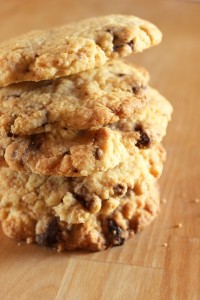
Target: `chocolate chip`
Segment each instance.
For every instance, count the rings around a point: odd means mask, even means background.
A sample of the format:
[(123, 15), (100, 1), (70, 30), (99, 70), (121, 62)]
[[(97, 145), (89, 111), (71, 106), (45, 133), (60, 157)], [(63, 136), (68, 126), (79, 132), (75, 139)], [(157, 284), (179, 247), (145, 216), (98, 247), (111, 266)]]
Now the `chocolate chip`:
[(63, 156), (67, 155), (71, 155), (70, 149), (66, 149), (62, 154)]
[(74, 167), (72, 167), (72, 171), (75, 173), (78, 173), (79, 172), (78, 169), (77, 169)]
[(93, 199), (92, 199), (88, 201), (86, 201), (84, 197), (80, 195), (76, 194), (74, 194), (74, 195), (77, 200), (78, 201), (79, 201), (84, 208), (88, 210), (90, 210), (91, 207), (94, 201)]
[(118, 35), (114, 33), (113, 36), (113, 50), (114, 52), (123, 47), (125, 45), (123, 44), (122, 44), (118, 36), (116, 36)]
[(140, 123), (136, 123), (134, 127), (134, 130), (138, 132), (143, 132), (143, 128), (141, 124)]
[(133, 50), (134, 45), (134, 41), (132, 40), (128, 42), (127, 45), (129, 45)]
[(98, 147), (97, 147), (95, 151), (94, 155), (97, 160), (100, 160), (102, 158), (103, 154), (103, 150)]
[(51, 246), (55, 244), (58, 241), (60, 232), (59, 227), (59, 226), (58, 222), (56, 218), (53, 218), (48, 224), (46, 227), (44, 232), (36, 235), (36, 243), (40, 245), (47, 246)]
[(10, 128), (7, 132), (7, 137), (11, 137), (16, 138), (19, 136), (15, 134), (14, 135), (11, 129), (11, 125)]
[(13, 137), (13, 134), (11, 130), (10, 129), (7, 133), (7, 137)]
[(124, 239), (121, 235), (123, 231), (122, 230), (117, 224), (114, 220), (109, 219), (107, 222), (108, 228), (108, 232), (109, 234), (108, 239), (108, 243), (112, 246), (118, 246), (122, 245), (125, 241), (125, 237)]
[(110, 28), (106, 29), (106, 32), (113, 34), (113, 29), (108, 29)]
[(94, 199), (90, 199), (89, 201), (85, 201), (85, 208), (90, 211), (94, 203)]
[(118, 226), (114, 220), (109, 219), (108, 222), (108, 227), (109, 233), (110, 233), (115, 237), (119, 237), (122, 232), (122, 229)]
[(85, 207), (85, 202), (86, 202), (84, 197), (80, 195), (76, 194), (74, 194), (74, 198), (75, 197), (77, 201), (79, 201), (82, 205), (83, 206)]
[(134, 86), (133, 88), (132, 86), (132, 91), (134, 94), (138, 94), (139, 90), (140, 92), (141, 87), (139, 86)]
[(29, 142), (28, 148), (34, 151), (36, 151), (40, 149), (42, 145), (42, 141), (38, 135), (32, 135)]
[(121, 77), (125, 76), (127, 74), (119, 73), (118, 76)]
[(125, 191), (125, 187), (123, 185), (119, 184), (113, 187), (114, 194), (119, 196), (123, 195)]
[(114, 33), (113, 36), (113, 43), (114, 45), (117, 41), (118, 43), (119, 38), (118, 38), (117, 34)]
[(136, 145), (138, 148), (144, 148), (148, 146), (150, 142), (150, 139), (148, 135), (144, 132), (143, 131), (140, 135), (140, 137), (137, 142)]
[(140, 133), (140, 136), (136, 144), (137, 147), (139, 148), (143, 148), (147, 147), (150, 143), (150, 139), (146, 132), (144, 132), (144, 130), (141, 124), (140, 125), (139, 123), (135, 125), (134, 129), (135, 131)]
[(121, 42), (117, 34), (115, 32), (113, 35), (113, 50), (114, 52), (121, 48), (125, 45), (127, 45), (133, 49), (134, 45), (134, 41), (132, 40), (128, 42), (124, 43), (121, 43)]

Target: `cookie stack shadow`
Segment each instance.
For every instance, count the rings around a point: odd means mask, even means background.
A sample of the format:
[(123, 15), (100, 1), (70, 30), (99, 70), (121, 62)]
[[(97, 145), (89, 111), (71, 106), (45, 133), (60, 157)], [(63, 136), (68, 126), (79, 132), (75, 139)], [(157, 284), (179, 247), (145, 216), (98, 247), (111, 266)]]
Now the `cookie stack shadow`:
[(0, 44), (0, 103), (0, 219), (3, 231), (8, 237), (55, 248), (59, 251), (82, 249), (95, 251), (121, 245), (129, 238), (153, 221), (159, 212), (159, 190), (157, 181), (161, 174), (166, 154), (161, 142), (166, 133), (167, 125), (171, 118), (172, 108), (169, 102), (153, 88), (149, 86), (149, 73), (143, 68), (120, 59), (133, 53), (140, 52), (159, 43), (162, 36), (159, 30), (152, 24), (133, 16), (112, 15), (87, 20), (46, 31), (35, 31)]

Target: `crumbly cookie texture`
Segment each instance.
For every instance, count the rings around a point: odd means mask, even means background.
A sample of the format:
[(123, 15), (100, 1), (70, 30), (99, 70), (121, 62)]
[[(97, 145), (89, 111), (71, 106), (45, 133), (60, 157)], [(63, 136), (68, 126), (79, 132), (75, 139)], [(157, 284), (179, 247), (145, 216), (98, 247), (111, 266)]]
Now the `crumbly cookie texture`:
[(75, 176), (87, 176), (93, 172), (105, 171), (116, 166), (128, 158), (129, 154), (134, 155), (139, 150), (136, 148), (148, 148), (157, 143), (160, 143), (166, 132), (167, 125), (171, 117), (172, 108), (168, 101), (155, 90), (150, 88), (149, 93), (150, 100), (141, 111), (133, 115), (131, 118), (118, 121), (109, 127), (98, 128), (89, 130), (75, 131), (64, 130), (59, 128), (54, 128), (51, 132), (18, 138), (4, 137), (0, 137), (0, 164), (4, 164), (3, 156), (10, 168), (15, 170), (28, 171), (34, 172), (39, 174), (52, 175)]
[(32, 204), (28, 205), (23, 209), (19, 207), (13, 207), (15, 204), (11, 200), (7, 211), (1, 208), (0, 213), (0, 220), (1, 218), (3, 232), (9, 237), (19, 240), (26, 240), (28, 244), (29, 242), (36, 243), (43, 246), (49, 246), (57, 249), (58, 251), (84, 249), (84, 250), (97, 251), (103, 250), (110, 247), (123, 245), (122, 244), (130, 237), (151, 223), (157, 215), (159, 210), (159, 195), (157, 187), (153, 187), (148, 193), (137, 196), (132, 190), (123, 200), (118, 208), (114, 210), (111, 214), (107, 215), (100, 214), (96, 216), (91, 214), (90, 218), (84, 223), (78, 224), (69, 224), (65, 221), (61, 221), (51, 212), (41, 215), (40, 218), (36, 218), (32, 211)]
[(141, 52), (145, 49), (158, 44), (161, 41), (162, 35), (158, 28), (149, 22), (138, 18), (134, 16), (120, 15), (108, 15), (110, 16), (98, 17), (89, 19), (79, 22), (52, 29), (34, 31), (6, 41), (0, 44), (0, 86), (5, 86), (13, 83), (27, 81), (38, 81), (52, 79), (77, 73), (103, 65), (108, 59), (122, 57), (129, 55), (132, 53)]
[(25, 214), (31, 214), (33, 220), (38, 220), (47, 215), (52, 215), (69, 224), (77, 224), (85, 222), (93, 215), (99, 214), (108, 215), (114, 211), (128, 195), (132, 192), (136, 195), (146, 194), (161, 174), (165, 157), (164, 149), (159, 144), (152, 149), (142, 150), (136, 155), (130, 156), (128, 160), (115, 168), (106, 172), (101, 172), (95, 173), (87, 177), (76, 177), (44, 176), (31, 173), (19, 172), (13, 171), (8, 168), (0, 168), (0, 214), (2, 219), (6, 216), (13, 216), (19, 212)]
[(117, 122), (119, 119), (128, 117), (136, 111), (142, 108), (148, 99), (148, 92), (147, 83), (149, 78), (147, 73), (136, 67), (132, 64), (118, 60), (112, 60), (102, 67), (90, 70), (74, 75), (50, 81), (44, 81), (36, 83), (30, 82), (15, 84), (0, 89), (0, 133), (2, 136), (23, 135), (28, 135), (41, 132), (51, 131), (51, 127), (58, 126), (69, 129), (86, 129), (95, 126), (103, 126), (110, 123)]
[(118, 131), (104, 127), (98, 129), (75, 132), (62, 129), (55, 130), (51, 132), (38, 134), (30, 136), (25, 136), (13, 139), (9, 138), (4, 138), (0, 143), (3, 147), (3, 141), (9, 139), (10, 139), (11, 144), (6, 147), (4, 157), (9, 167), (14, 170), (25, 171), (47, 175), (74, 176), (87, 176), (94, 172), (105, 171), (116, 166), (127, 159), (130, 154), (134, 155), (138, 152), (138, 148), (135, 146), (137, 134), (133, 132), (127, 133), (121, 133)]
[(148, 147), (153, 144), (161, 142), (163, 138), (166, 134), (166, 131), (168, 123), (171, 119), (173, 109), (171, 105), (168, 100), (161, 95), (158, 91), (152, 88), (149, 88), (148, 97), (149, 95), (149, 100), (144, 107), (140, 111), (136, 112), (130, 117), (126, 119), (122, 119), (115, 123), (109, 125), (109, 127), (116, 130), (120, 130), (122, 132), (130, 132), (134, 131), (139, 133), (136, 145), (141, 148)]

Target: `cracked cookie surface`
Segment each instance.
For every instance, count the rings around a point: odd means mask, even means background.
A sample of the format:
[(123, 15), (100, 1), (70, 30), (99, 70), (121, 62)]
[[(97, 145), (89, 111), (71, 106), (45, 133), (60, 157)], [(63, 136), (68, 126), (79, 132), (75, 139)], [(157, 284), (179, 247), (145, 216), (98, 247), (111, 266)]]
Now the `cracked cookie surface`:
[(168, 100), (164, 97), (155, 89), (149, 87), (148, 93), (149, 101), (145, 105), (140, 111), (136, 112), (130, 117), (126, 119), (121, 119), (116, 123), (109, 125), (110, 128), (119, 130), (122, 132), (131, 132), (133, 131), (138, 132), (137, 141), (136, 145), (140, 148), (144, 148), (156, 143), (160, 143), (166, 134), (167, 125), (171, 119), (171, 117), (173, 110), (172, 106)]
[(74, 250), (81, 249), (93, 251), (100, 251), (110, 247), (123, 245), (126, 240), (143, 229), (153, 221), (159, 212), (159, 195), (158, 188), (153, 186), (146, 194), (136, 195), (132, 191), (124, 198), (120, 205), (111, 213), (107, 215), (100, 214), (96, 216), (91, 214), (90, 218), (84, 223), (78, 224), (69, 224), (65, 221), (61, 221), (51, 213), (44, 214), (39, 218), (32, 213), (32, 206), (30, 205), (24, 210), (17, 207), (13, 209), (14, 204), (10, 202), (10, 206), (7, 211), (0, 209), (0, 220), (1, 218), (3, 232), (9, 237), (19, 240), (26, 240), (28, 244), (31, 242), (43, 246), (47, 246), (55, 248), (59, 251), (68, 250)]
[(92, 173), (100, 171), (105, 171), (116, 166), (127, 159), (130, 154), (134, 155), (139, 150), (135, 145), (136, 137), (134, 132), (120, 134), (121, 132), (104, 127), (99, 129), (94, 129), (76, 132), (62, 129), (55, 130), (51, 132), (16, 138), (4, 138), (0, 143), (3, 147), (5, 146), (4, 141), (9, 139), (10, 143), (3, 151), (6, 162), (11, 169), (15, 170), (32, 172), (34, 173), (48, 175), (73, 176), (87, 176)]
[(51, 131), (53, 127), (58, 126), (69, 129), (86, 129), (95, 126), (104, 126), (116, 122), (122, 118), (126, 118), (143, 107), (148, 100), (148, 90), (147, 85), (148, 79), (148, 74), (130, 63), (118, 60), (112, 60), (102, 67), (90, 70), (74, 75), (50, 81), (44, 81), (36, 83), (30, 82), (15, 84), (0, 89), (0, 135), (5, 136), (28, 135), (47, 131)]
[(162, 35), (156, 26), (147, 21), (141, 19), (134, 16), (122, 15), (107, 15), (109, 16), (98, 17), (85, 20), (75, 23), (47, 30), (41, 30), (33, 31), (15, 38), (11, 39), (0, 44), (0, 86), (5, 86), (13, 83), (27, 81), (38, 81), (52, 79), (77, 73), (103, 65), (108, 59), (122, 57), (129, 55), (132, 53), (141, 52), (145, 49), (155, 45), (161, 41)]
[(49, 176), (39, 175), (31, 173), (13, 171), (8, 168), (0, 168), (0, 210), (2, 218), (7, 215), (14, 216), (19, 211), (25, 213), (31, 213), (33, 219), (39, 219), (49, 214), (53, 215), (61, 220), (71, 224), (77, 224), (85, 222), (93, 215), (100, 214), (107, 215), (111, 213), (120, 205), (124, 198), (132, 192), (136, 195), (146, 194), (155, 182), (161, 175), (165, 158), (165, 152), (161, 145), (156, 145), (151, 149), (139, 150), (137, 154), (129, 157), (126, 161), (115, 168), (104, 172), (98, 172), (86, 177), (75, 177)]

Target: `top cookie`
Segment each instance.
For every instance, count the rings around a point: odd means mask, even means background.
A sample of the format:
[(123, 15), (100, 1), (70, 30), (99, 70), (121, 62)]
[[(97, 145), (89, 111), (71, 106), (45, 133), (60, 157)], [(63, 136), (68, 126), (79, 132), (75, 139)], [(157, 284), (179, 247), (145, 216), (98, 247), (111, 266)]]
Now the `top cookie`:
[(86, 70), (91, 69), (104, 64), (108, 59), (113, 58), (124, 57), (133, 53), (141, 52), (145, 49), (155, 45), (161, 41), (162, 35), (160, 31), (154, 25), (149, 22), (133, 16), (119, 15), (110, 15), (108, 16), (93, 18), (74, 23), (48, 30), (41, 30), (33, 31), (15, 38), (9, 40), (0, 44), (0, 86), (5, 86), (13, 83), (25, 81), (38, 81), (52, 79), (77, 73)]

